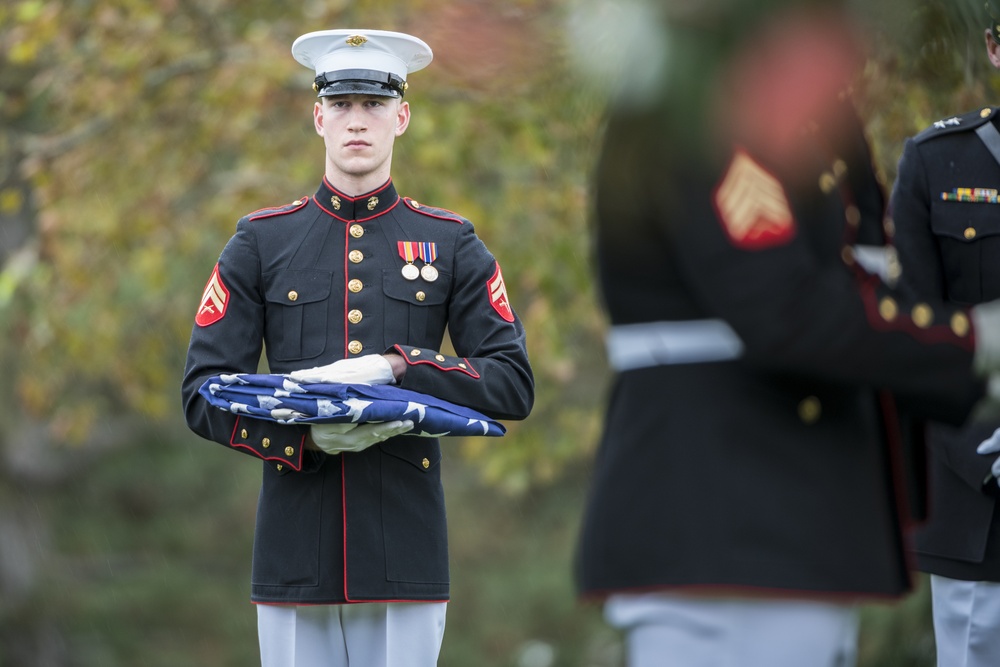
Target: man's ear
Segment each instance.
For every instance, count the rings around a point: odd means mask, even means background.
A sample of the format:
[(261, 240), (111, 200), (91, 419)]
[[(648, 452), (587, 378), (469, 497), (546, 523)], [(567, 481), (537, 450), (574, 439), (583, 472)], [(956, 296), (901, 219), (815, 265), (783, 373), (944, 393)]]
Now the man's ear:
[(322, 136), (323, 132), (323, 103), (321, 99), (320, 101), (315, 102), (313, 111), (314, 121), (314, 126), (317, 134)]
[(402, 100), (397, 111), (397, 123), (395, 132), (395, 136), (401, 136), (407, 129), (410, 119), (410, 111), (408, 102)]
[(988, 57), (990, 62), (994, 68), (1000, 69), (1000, 47), (993, 34), (992, 30), (988, 29), (985, 32), (985, 38)]

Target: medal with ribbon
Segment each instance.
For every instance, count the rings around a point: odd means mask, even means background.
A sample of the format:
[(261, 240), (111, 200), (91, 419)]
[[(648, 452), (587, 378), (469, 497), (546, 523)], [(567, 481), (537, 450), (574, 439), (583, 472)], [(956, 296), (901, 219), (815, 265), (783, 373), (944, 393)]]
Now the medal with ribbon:
[(435, 242), (421, 242), (419, 245), (419, 256), (426, 264), (420, 269), (420, 274), (423, 279), (428, 282), (433, 282), (437, 280), (439, 275), (437, 269), (431, 264), (437, 259), (437, 247)]
[(421, 273), (413, 263), (418, 255), (418, 242), (404, 241), (398, 241), (397, 246), (399, 255), (406, 263), (401, 270), (402, 276), (407, 280), (415, 280)]

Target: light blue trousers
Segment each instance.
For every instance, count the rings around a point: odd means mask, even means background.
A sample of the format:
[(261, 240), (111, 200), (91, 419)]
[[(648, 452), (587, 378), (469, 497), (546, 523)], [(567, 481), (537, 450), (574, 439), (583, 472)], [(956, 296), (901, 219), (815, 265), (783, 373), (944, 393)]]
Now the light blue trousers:
[(939, 667), (1000, 667), (1000, 583), (980, 581), (961, 581), (932, 574), (931, 581), (934, 630), (937, 653), (937, 663)]
[(359, 603), (357, 604), (302, 606), (257, 605), (258, 625), (262, 667), (434, 667), (437, 663), (444, 632), (447, 603)]
[(605, 604), (605, 619), (613, 626), (625, 631), (629, 667), (850, 667), (855, 664), (858, 628), (857, 610), (852, 606), (807, 601), (743, 598), (711, 598), (662, 593), (615, 595)]

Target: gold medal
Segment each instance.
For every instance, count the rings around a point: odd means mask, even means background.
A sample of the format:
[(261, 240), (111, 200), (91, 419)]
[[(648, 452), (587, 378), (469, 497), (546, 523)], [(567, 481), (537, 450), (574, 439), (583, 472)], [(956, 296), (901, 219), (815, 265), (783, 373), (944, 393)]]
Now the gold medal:
[(407, 263), (402, 267), (401, 272), (402, 276), (407, 280), (415, 280), (421, 275), (421, 271), (412, 263)]
[(437, 269), (430, 264), (425, 264), (419, 271), (420, 276), (427, 282), (433, 282), (437, 280), (439, 275)]

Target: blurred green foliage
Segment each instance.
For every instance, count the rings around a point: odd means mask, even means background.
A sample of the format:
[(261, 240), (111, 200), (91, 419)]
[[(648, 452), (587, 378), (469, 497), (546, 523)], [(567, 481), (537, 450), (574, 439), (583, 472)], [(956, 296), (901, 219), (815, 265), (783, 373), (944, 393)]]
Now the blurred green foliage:
[[(527, 329), (538, 389), (535, 412), (498, 444), (475, 438), (455, 444), (446, 463), (454, 585), (442, 666), (611, 667), (621, 664), (620, 638), (602, 624), (598, 609), (576, 602), (568, 572), (607, 380), (601, 345), (603, 326), (590, 257), (588, 179), (600, 138), (603, 87), (614, 73), (574, 69), (573, 62), (597, 62), (628, 44), (631, 34), (615, 32), (621, 3), (597, 0), (519, 0), (500, 4), (473, 0), (309, 0), (294, 4), (255, 0), (13, 0), (0, 5), (0, 357), (5, 373), (0, 400), (0, 667), (39, 665), (119, 666), (247, 665), (256, 663), (255, 614), (249, 602), (249, 561), (259, 466), (188, 434), (180, 419), (178, 385), (192, 317), (212, 265), (240, 215), (312, 193), (322, 168), (320, 144), (311, 127), (311, 75), (290, 58), (289, 45), (301, 33), (340, 25), (413, 31), (435, 47), (435, 63), (411, 79), (412, 124), (396, 148), (394, 178), (401, 193), (468, 216), (502, 264), (510, 296)], [(997, 100), (999, 91), (986, 65), (974, 0), (882, 1), (863, 5), (872, 51), (856, 95), (888, 187), (903, 140), (936, 119)], [(861, 665), (928, 667), (934, 663), (925, 587), (902, 604), (865, 608)]]

